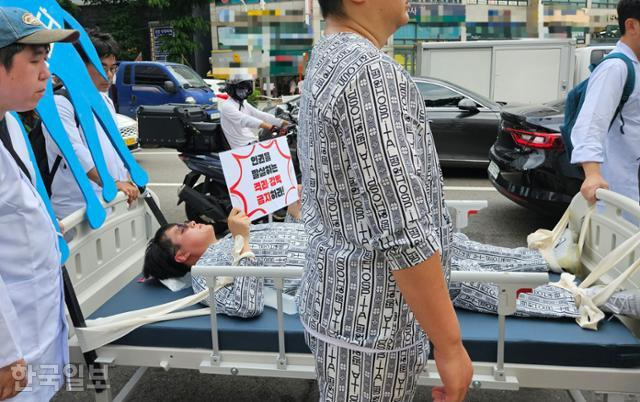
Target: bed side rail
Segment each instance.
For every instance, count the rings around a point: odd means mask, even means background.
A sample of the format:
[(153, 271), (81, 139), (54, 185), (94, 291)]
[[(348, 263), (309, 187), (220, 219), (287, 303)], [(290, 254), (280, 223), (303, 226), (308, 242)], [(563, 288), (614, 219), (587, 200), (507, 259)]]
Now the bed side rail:
[[(484, 375), (473, 378), (476, 384), (484, 388), (519, 389), (517, 379), (505, 376), (504, 366), (505, 328), (506, 316), (513, 314), (516, 310), (516, 304), (518, 292), (523, 289), (530, 289), (549, 282), (548, 273), (483, 272), (464, 271), (452, 271), (451, 276), (451, 281), (462, 282), (490, 282), (499, 285), (498, 328), (498, 340), (496, 362), (491, 376)], [(216, 278), (220, 276), (238, 277), (249, 276), (266, 277), (273, 278), (277, 296), (278, 352), (277, 359), (275, 363), (278, 369), (287, 370), (287, 356), (285, 346), (285, 339), (283, 299), (284, 278), (298, 278), (302, 276), (303, 268), (287, 266), (279, 267), (249, 267), (227, 266), (196, 266), (192, 268), (192, 273), (206, 278), (207, 284), (210, 289), (215, 288)], [(210, 359), (201, 363), (200, 372), (216, 372), (211, 368), (220, 367), (222, 360), (219, 344), (216, 305), (214, 295), (210, 293), (209, 300), (211, 308), (210, 318), (211, 322), (212, 351)], [(425, 373), (423, 380), (437, 383), (439, 379), (437, 373)]]
[[(600, 201), (592, 216), (585, 239), (585, 243), (581, 257), (583, 269), (581, 276), (585, 277), (591, 273), (602, 259), (609, 253), (640, 230), (640, 204), (626, 197), (608, 190), (599, 189), (596, 194)], [(570, 225), (574, 232), (578, 233), (588, 209), (587, 201), (578, 193), (574, 198), (570, 206)], [(623, 273), (627, 268), (640, 258), (640, 247), (636, 247), (630, 254), (607, 273), (600, 278), (599, 282), (606, 285)], [(624, 289), (640, 289), (640, 270), (632, 275), (620, 286)], [(627, 317), (617, 316), (636, 336), (640, 338), (640, 320), (634, 320)]]
[(488, 200), (445, 200), (445, 203), (450, 212), (454, 229), (459, 230), (468, 227), (468, 220), (469, 216), (477, 214), (481, 210), (487, 208), (488, 204)]
[(147, 242), (157, 229), (158, 224), (151, 211), (142, 199), (135, 201), (131, 206), (127, 206), (127, 197), (120, 192), (114, 200), (103, 205), (110, 213), (103, 225), (97, 229), (92, 229), (85, 218), (85, 209), (78, 210), (62, 221), (70, 251), (69, 258), (65, 264), (80, 306), (85, 315), (91, 314), (99, 307), (141, 272), (142, 263)]

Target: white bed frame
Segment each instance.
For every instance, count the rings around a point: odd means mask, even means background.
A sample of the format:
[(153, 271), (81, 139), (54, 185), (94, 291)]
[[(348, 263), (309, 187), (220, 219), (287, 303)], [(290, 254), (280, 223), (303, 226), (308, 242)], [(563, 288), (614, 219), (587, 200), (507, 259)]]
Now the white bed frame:
[[(66, 267), (83, 314), (87, 317), (140, 274), (146, 243), (159, 227), (149, 208), (140, 200), (128, 209), (124, 195), (120, 194), (109, 206), (113, 211), (100, 230), (91, 230), (83, 219), (84, 211), (79, 211), (63, 221), (66, 230), (76, 229), (77, 234), (70, 244), (71, 253)], [(96, 393), (96, 401), (121, 401), (126, 398), (149, 367), (193, 369), (202, 373), (289, 378), (315, 379), (313, 357), (309, 354), (287, 353), (284, 346), (282, 293), (279, 289), (278, 294), (279, 353), (275, 353), (220, 350), (218, 346), (217, 321), (214, 307), (211, 314), (213, 350), (108, 345), (83, 356), (78, 339), (71, 330), (70, 348), (72, 362), (83, 363), (88, 359), (94, 364), (140, 367), (114, 399), (109, 388)], [(523, 288), (530, 288), (548, 282), (548, 275), (537, 273), (490, 273), (452, 272), (452, 279), (458, 281), (481, 281), (497, 283), (501, 286), (497, 354), (495, 363), (475, 362), (472, 388), (514, 390), (524, 387), (568, 390), (576, 401), (584, 401), (579, 389), (605, 393), (607, 401), (623, 401), (627, 394), (640, 393), (640, 368), (622, 369), (504, 363), (504, 318), (515, 311), (516, 290)], [(640, 220), (640, 207), (630, 200), (607, 191), (600, 191), (598, 195), (605, 205), (604, 211), (594, 214), (588, 235), (582, 261), (586, 270), (590, 271), (601, 257), (639, 229), (622, 218), (622, 210)], [(276, 279), (276, 285), (281, 287), (283, 277), (300, 277), (301, 269), (286, 267), (253, 268), (249, 267), (196, 267), (194, 273), (206, 276), (209, 283), (214, 283), (216, 276), (268, 276)], [(486, 207), (486, 201), (455, 201), (448, 203), (459, 228), (465, 227), (468, 213)], [(571, 226), (579, 228), (587, 208), (586, 203), (578, 194), (571, 205)], [(419, 381), (421, 385), (437, 386), (440, 382), (434, 361), (429, 361)], [(640, 288), (640, 273), (626, 282), (625, 287)], [(625, 324), (636, 331), (639, 327), (638, 322), (624, 319)], [(610, 276), (602, 278), (604, 282), (611, 280)], [(75, 316), (77, 325), (83, 324)], [(640, 255), (639, 249), (632, 258)]]

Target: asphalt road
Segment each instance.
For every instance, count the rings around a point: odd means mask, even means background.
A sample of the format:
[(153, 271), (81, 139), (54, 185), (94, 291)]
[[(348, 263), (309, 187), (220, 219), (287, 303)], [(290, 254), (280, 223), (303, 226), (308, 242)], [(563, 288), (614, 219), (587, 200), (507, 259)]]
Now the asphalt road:
[[(137, 401), (275, 401), (288, 402), (318, 401), (318, 395), (315, 381), (271, 378), (261, 378), (206, 375), (193, 371), (173, 369), (167, 372), (160, 369), (149, 369), (129, 399)], [(512, 247), (525, 245), (527, 234), (541, 227), (553, 227), (555, 219), (537, 215), (509, 201), (494, 190), (486, 178), (485, 170), (463, 169), (445, 169), (445, 190), (447, 199), (489, 200), (489, 207), (471, 218), (469, 226), (465, 231), (473, 240)], [(161, 208), (169, 221), (182, 221), (186, 218), (182, 206), (176, 206), (177, 190), (187, 170), (174, 151), (161, 149), (136, 152), (135, 157), (150, 176), (150, 187), (160, 198)], [(566, 391), (554, 390), (523, 389), (517, 392), (474, 390), (469, 393), (467, 401), (517, 401), (521, 402), (546, 401), (568, 402), (573, 400)], [(110, 370), (114, 396), (136, 370), (126, 367), (116, 367)], [(89, 401), (95, 399), (91, 391), (72, 392), (60, 391), (54, 400), (58, 402), (69, 401)], [(420, 401), (430, 400), (430, 390), (426, 387), (420, 387), (415, 400)], [(585, 393), (586, 400), (591, 402), (603, 400), (602, 396), (591, 393)]]

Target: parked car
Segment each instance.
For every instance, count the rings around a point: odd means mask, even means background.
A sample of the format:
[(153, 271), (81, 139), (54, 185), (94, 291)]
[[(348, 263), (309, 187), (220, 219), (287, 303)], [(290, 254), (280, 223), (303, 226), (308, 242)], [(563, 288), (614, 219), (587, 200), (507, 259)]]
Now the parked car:
[(122, 61), (119, 65), (115, 78), (115, 82), (110, 93), (117, 112), (135, 119), (137, 110), (140, 105), (159, 105), (171, 103), (180, 104), (193, 104), (212, 105), (210, 115), (214, 118), (219, 116), (217, 110), (217, 99), (214, 92), (196, 72), (189, 67), (178, 63), (160, 62), (128, 62)]
[(483, 96), (446, 81), (432, 78), (420, 77), (413, 78), (421, 93), (427, 108), (427, 115), (440, 161), (442, 166), (454, 166), (485, 167), (489, 163), (488, 156), (489, 150), (496, 138), (498, 131), (500, 119), (500, 112), (503, 105), (493, 102)]
[[(499, 126), (501, 105), (490, 101), (484, 97), (453, 84), (442, 80), (423, 77), (415, 77), (414, 79), (424, 99), (427, 110), (427, 114), (441, 164), (447, 166), (485, 167), (489, 164), (488, 156), (489, 150), (496, 138)], [(299, 102), (299, 96), (290, 99), (285, 103), (265, 109), (266, 112), (278, 115)]]
[(549, 215), (559, 215), (567, 208), (572, 198), (579, 190), (584, 177), (581, 169), (570, 164), (560, 133), (560, 127), (563, 123), (565, 100), (551, 103), (510, 108), (505, 108), (501, 114), (500, 131), (494, 145), (490, 148), (488, 174), (491, 182), (499, 192), (516, 203)]
[(120, 114), (116, 114), (117, 121), (116, 119), (117, 126), (126, 145), (131, 152), (135, 152), (139, 150), (138, 126), (137, 121), (127, 116)]

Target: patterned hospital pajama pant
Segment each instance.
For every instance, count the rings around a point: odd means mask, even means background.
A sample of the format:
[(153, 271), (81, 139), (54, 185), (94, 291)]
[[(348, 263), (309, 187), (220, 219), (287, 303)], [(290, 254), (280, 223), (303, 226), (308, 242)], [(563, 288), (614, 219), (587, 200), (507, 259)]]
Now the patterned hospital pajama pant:
[(428, 357), (429, 348), (428, 344), (420, 344), (398, 352), (386, 353), (370, 353), (343, 348), (323, 341), (305, 333), (306, 340), (315, 358), (317, 378), (321, 402), (345, 402), (349, 401), (368, 402), (412, 401), (417, 388), (417, 378), (423, 369)]

